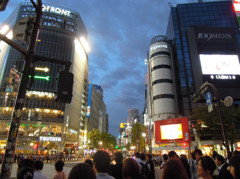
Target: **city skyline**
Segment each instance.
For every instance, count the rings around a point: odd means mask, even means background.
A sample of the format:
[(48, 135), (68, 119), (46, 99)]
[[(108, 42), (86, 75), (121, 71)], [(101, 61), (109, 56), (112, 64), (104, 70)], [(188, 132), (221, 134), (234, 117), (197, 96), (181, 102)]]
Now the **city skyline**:
[[(89, 60), (89, 81), (95, 84), (103, 86), (104, 101), (106, 105), (109, 116), (109, 132), (116, 136), (121, 123), (126, 121), (129, 108), (138, 108), (140, 115), (143, 111), (144, 105), (144, 75), (147, 70), (143, 60), (147, 58), (147, 52), (150, 45), (151, 38), (157, 35), (166, 35), (166, 30), (170, 8), (168, 2), (142, 0), (137, 2), (122, 1), (117, 7), (115, 2), (105, 0), (100, 2), (96, 0), (92, 0), (88, 2), (69, 1), (66, 3), (65, 1), (47, 0), (42, 3), (55, 5), (71, 9), (79, 13), (88, 31), (88, 41), (90, 45), (91, 51), (88, 56)], [(25, 1), (17, 1), (13, 0), (9, 2), (5, 11), (1, 12), (2, 22), (7, 18), (20, 3)], [(187, 2), (193, 2), (192, 1), (174, 1), (174, 3)]]

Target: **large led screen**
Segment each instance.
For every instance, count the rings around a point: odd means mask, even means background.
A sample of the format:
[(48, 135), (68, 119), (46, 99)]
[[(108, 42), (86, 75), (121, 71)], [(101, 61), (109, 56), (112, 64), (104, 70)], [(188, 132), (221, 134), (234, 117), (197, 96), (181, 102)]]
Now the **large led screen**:
[(169, 125), (162, 125), (160, 126), (161, 132), (161, 140), (165, 140), (178, 139), (182, 139), (183, 137), (182, 128), (182, 124), (171, 124)]
[(229, 55), (211, 54), (200, 54), (199, 56), (202, 69), (202, 74), (205, 75), (217, 75), (215, 74), (222, 75), (240, 75), (240, 66), (239, 62), (238, 55)]

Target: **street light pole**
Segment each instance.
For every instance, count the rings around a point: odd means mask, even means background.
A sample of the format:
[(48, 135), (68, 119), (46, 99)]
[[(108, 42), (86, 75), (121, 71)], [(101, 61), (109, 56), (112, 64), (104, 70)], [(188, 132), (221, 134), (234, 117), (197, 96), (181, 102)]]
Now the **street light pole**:
[(145, 141), (146, 133), (142, 133), (142, 134), (144, 141), (144, 153), (146, 153), (145, 146)]
[(198, 96), (205, 92), (207, 89), (207, 87), (211, 87), (213, 90), (215, 94), (217, 101), (218, 110), (219, 114), (220, 123), (222, 131), (223, 139), (226, 147), (227, 153), (228, 155), (230, 152), (228, 142), (227, 134), (226, 133), (225, 125), (222, 115), (223, 117), (222, 112), (221, 105), (219, 96), (218, 91), (214, 85), (210, 83), (206, 82), (200, 87), (200, 88), (193, 96), (193, 101), (195, 98), (198, 99)]
[(5, 179), (10, 178), (14, 159), (16, 144), (19, 128), (20, 123), (23, 112), (22, 112), (24, 105), (26, 93), (27, 85), (28, 85), (30, 69), (31, 67), (34, 54), (39, 28), (41, 19), (42, 11), (42, 1), (38, 0), (38, 4), (37, 5), (31, 0), (31, 1), (36, 9), (36, 17), (30, 41), (28, 46), (25, 63), (23, 71), (22, 79), (20, 85), (18, 94), (17, 99), (15, 105), (14, 111), (11, 122), (10, 129), (8, 135), (5, 153), (3, 160), (0, 177), (1, 179)]

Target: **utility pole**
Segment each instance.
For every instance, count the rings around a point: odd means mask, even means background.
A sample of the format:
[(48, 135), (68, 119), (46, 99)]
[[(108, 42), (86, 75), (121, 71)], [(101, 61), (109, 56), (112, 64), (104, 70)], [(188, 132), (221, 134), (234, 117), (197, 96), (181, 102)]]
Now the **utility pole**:
[(8, 135), (5, 153), (3, 160), (0, 177), (2, 179), (6, 179), (10, 178), (14, 159), (16, 144), (18, 133), (20, 123), (22, 115), (22, 111), (24, 106), (25, 99), (27, 87), (29, 79), (30, 69), (32, 65), (32, 62), (38, 34), (41, 19), (42, 13), (42, 2), (41, 0), (37, 0), (38, 4), (36, 5), (33, 0), (31, 0), (32, 3), (36, 10), (36, 16), (33, 29), (32, 32), (31, 38), (28, 46), (27, 51), (22, 77), (17, 98), (15, 105), (14, 112), (11, 121), (10, 129)]
[(230, 152), (229, 148), (227, 135), (226, 133), (225, 124), (223, 118), (221, 106), (221, 102), (219, 96), (217, 88), (212, 84), (207, 82), (205, 82), (200, 88), (193, 96), (192, 100), (194, 101), (192, 102), (197, 102), (197, 100), (199, 100), (201, 95), (209, 88), (207, 87), (211, 87), (213, 90), (215, 94), (217, 102), (218, 110), (219, 114), (220, 124), (222, 131), (223, 138), (227, 152), (228, 155)]

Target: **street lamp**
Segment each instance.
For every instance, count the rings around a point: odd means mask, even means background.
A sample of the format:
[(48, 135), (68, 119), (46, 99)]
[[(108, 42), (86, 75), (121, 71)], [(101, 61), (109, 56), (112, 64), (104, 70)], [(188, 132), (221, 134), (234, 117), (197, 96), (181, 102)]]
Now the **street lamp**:
[(102, 141), (99, 142), (100, 147), (102, 147)]
[(142, 133), (142, 135), (144, 139), (144, 154), (146, 152), (145, 149), (145, 141), (146, 133)]

